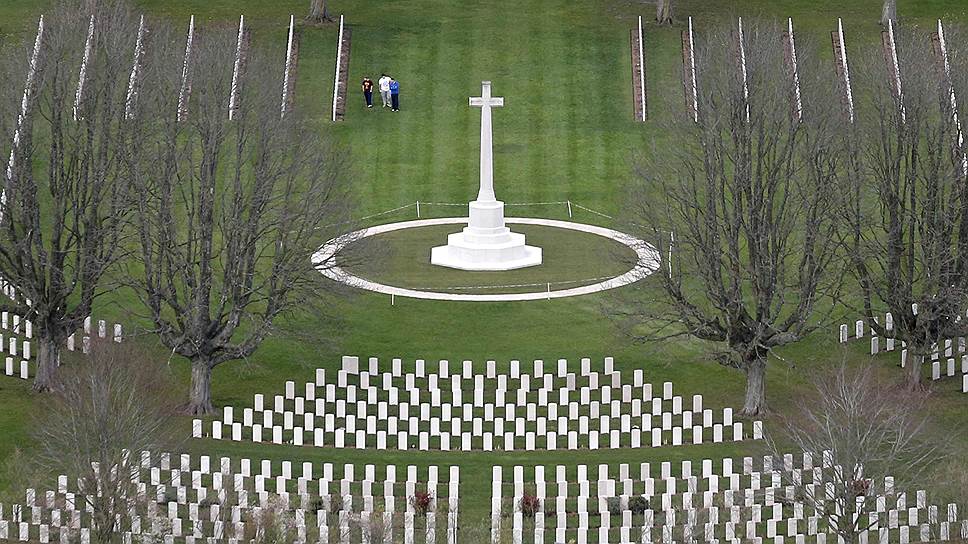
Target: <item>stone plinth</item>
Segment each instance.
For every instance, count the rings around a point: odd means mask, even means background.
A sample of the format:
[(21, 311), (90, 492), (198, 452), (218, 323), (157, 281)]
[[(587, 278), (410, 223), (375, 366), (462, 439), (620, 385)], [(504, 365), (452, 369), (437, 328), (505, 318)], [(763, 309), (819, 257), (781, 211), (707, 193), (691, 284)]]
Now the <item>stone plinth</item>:
[(464, 270), (489, 271), (509, 270), (539, 265), (542, 261), (542, 249), (526, 245), (524, 234), (511, 232), (504, 224), (504, 203), (500, 201), (474, 201), (469, 204), (469, 224), (461, 232), (449, 234), (447, 246), (439, 246), (432, 249), (431, 264)]

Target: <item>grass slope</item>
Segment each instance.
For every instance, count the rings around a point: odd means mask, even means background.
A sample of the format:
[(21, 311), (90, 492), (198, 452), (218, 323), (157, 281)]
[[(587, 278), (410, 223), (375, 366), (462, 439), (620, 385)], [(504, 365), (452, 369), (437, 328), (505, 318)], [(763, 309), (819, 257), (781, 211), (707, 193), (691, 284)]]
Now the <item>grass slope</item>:
[[(331, 131), (352, 154), (359, 217), (421, 200), (423, 216), (453, 215), (458, 209), (428, 203), (465, 203), (476, 193), (478, 111), (467, 106), (467, 97), (479, 94), (481, 79), (493, 80), (495, 94), (507, 98), (505, 107), (494, 112), (496, 186), (499, 197), (512, 204), (570, 200), (609, 215), (619, 215), (635, 154), (661, 154), (668, 145), (654, 123), (632, 123), (628, 32), (637, 14), (651, 15), (652, 4), (627, 0), (527, 0), (522, 2), (443, 0), (332, 1), (331, 10), (345, 14), (353, 29), (349, 106), (345, 123), (329, 124), (336, 39), (336, 27), (303, 28), (297, 103), (317, 119), (320, 131)], [(253, 392), (280, 392), (285, 380), (309, 381), (314, 366), (337, 366), (339, 353), (406, 359), (497, 361), (616, 356), (619, 369), (645, 368), (652, 381), (673, 380), (681, 393), (703, 393), (709, 406), (739, 404), (743, 389), (742, 376), (709, 360), (703, 346), (691, 341), (645, 346), (634, 344), (601, 314), (607, 295), (527, 303), (464, 304), (398, 299), (393, 307), (386, 296), (362, 293), (344, 301), (329, 303), (327, 312), (340, 320), (307, 312), (289, 317), (251, 360), (218, 368), (213, 379), (216, 404), (250, 404)], [(812, 34), (821, 45), (841, 15), (852, 40), (878, 40), (879, 1), (683, 0), (677, 8), (680, 24), (671, 28), (646, 27), (652, 113), (659, 120), (672, 108), (682, 108), (678, 69), (681, 19), (696, 14), (699, 27), (739, 15), (795, 18), (800, 34)], [(756, 451), (756, 445), (569, 453), (420, 454), (261, 446), (212, 442), (189, 445), (213, 454), (371, 463), (463, 465), (462, 514), (473, 520), (487, 510), (490, 465), (515, 463), (584, 464), (719, 457)], [(254, 28), (256, 43), (284, 45), (288, 14), (304, 15), (307, 1), (207, 0), (138, 0), (147, 12), (186, 24), (191, 13), (201, 25), (235, 25), (240, 12)], [(785, 351), (770, 372), (768, 396), (781, 413), (808, 378), (800, 367), (841, 358), (863, 359), (863, 345), (842, 352), (832, 347), (833, 332)], [(23, 383), (3, 377), (0, 382), (0, 459), (9, 457), (15, 448), (28, 449), (24, 414), (44, 405)], [(364, 74), (376, 79), (384, 71), (401, 81), (402, 112), (364, 108), (356, 84)], [(28, 36), (46, 1), (8, 0), (0, 4), (1, 36)], [(925, 0), (902, 3), (901, 16), (919, 25), (939, 17), (967, 21), (965, 4), (959, 0)], [(964, 423), (964, 397), (954, 393), (954, 383), (943, 383), (938, 403), (939, 421), (949, 426)], [(100, 302), (96, 315), (133, 323), (132, 298), (121, 293)], [(567, 219), (560, 205), (509, 209), (512, 213)], [(605, 217), (578, 210), (575, 221), (610, 224)], [(380, 218), (386, 221), (414, 218), (412, 208)], [(171, 363), (187, 381), (187, 367), (176, 358)], [(0, 489), (12, 480), (0, 476)]]

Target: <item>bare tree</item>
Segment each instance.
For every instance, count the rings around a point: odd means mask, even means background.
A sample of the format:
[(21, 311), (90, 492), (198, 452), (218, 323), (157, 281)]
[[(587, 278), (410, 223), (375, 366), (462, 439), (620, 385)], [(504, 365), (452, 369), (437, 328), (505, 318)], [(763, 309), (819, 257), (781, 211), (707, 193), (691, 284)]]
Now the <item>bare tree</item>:
[(659, 24), (672, 24), (673, 20), (673, 0), (656, 0), (656, 22)]
[(177, 122), (176, 81), (172, 81), (173, 66), (158, 70), (145, 97), (160, 114), (162, 128), (140, 147), (133, 183), (139, 194), (137, 226), (143, 260), (131, 274), (163, 344), (191, 362), (192, 378), (187, 412), (194, 414), (212, 413), (211, 378), (215, 366), (251, 356), (271, 331), (274, 320), (282, 314), (313, 303), (326, 285), (318, 269), (332, 263), (313, 264), (311, 257), (326, 240), (334, 236), (346, 212), (344, 155), (308, 126), (295, 111), (281, 115), (282, 66), (257, 49), (249, 50), (238, 94), (240, 98), (231, 122), (226, 111), (232, 83), (235, 33), (211, 31), (199, 42), (193, 62), (193, 91), (184, 122)]
[[(861, 126), (847, 144), (862, 146), (857, 152), (859, 159), (844, 187), (849, 187), (847, 213), (851, 227), (850, 253), (854, 272), (860, 286), (865, 317), (878, 334), (905, 341), (908, 352), (906, 380), (909, 388), (920, 388), (923, 363), (940, 340), (968, 334), (968, 328), (962, 316), (968, 301), (968, 246), (964, 241), (968, 231), (968, 189), (965, 174), (965, 149), (952, 92), (968, 95), (968, 80), (964, 80), (965, 59), (951, 48), (951, 79), (946, 76), (942, 65), (923, 61), (931, 46), (929, 37), (910, 34), (898, 39), (898, 73), (893, 68), (893, 55), (888, 55), (888, 72), (877, 59), (860, 65), (869, 67), (872, 105), (861, 119)], [(876, 318), (882, 310), (893, 314), (893, 330), (889, 330), (884, 319)], [(958, 41), (948, 40), (949, 49)]]
[(784, 485), (792, 486), (796, 495), (808, 509), (814, 510), (845, 543), (861, 542), (859, 535), (875, 525), (869, 514), (875, 512), (877, 498), (914, 491), (934, 464), (946, 456), (947, 450), (943, 442), (928, 431), (925, 396), (921, 393), (900, 391), (877, 378), (872, 365), (852, 370), (842, 366), (832, 372), (815, 374), (814, 389), (798, 400), (792, 416), (783, 419), (782, 430), (776, 435), (768, 432), (767, 441), (776, 459), (782, 459), (784, 451), (782, 444), (789, 444), (808, 455), (821, 474), (821, 478), (796, 470), (783, 472)]
[(297, 537), (297, 521), (293, 512), (287, 503), (279, 496), (274, 494), (269, 497), (268, 502), (253, 517), (251, 527), (251, 533), (248, 540), (257, 544), (281, 544), (294, 541)]
[(309, 13), (306, 19), (311, 23), (318, 24), (331, 21), (328, 11), (328, 0), (310, 0), (310, 8)]
[(132, 341), (120, 344), (109, 341), (95, 341), (88, 356), (78, 357), (59, 373), (54, 392), (39, 412), (32, 433), (38, 445), (33, 460), (46, 474), (67, 476), (69, 482), (76, 482), (79, 487), (76, 497), (78, 509), (90, 509), (92, 516), (92, 538), (99, 543), (110, 543), (118, 530), (117, 521), (149, 498), (139, 496), (137, 483), (141, 451), (155, 452), (170, 445), (173, 435), (169, 419), (176, 412), (167, 365), (141, 351)]
[[(143, 127), (125, 118), (125, 105), (137, 34), (137, 20), (120, 4), (104, 3), (95, 14), (94, 38), (88, 43), (89, 20), (75, 16), (82, 9), (76, 2), (62, 2), (46, 17), (36, 42), (19, 54), (31, 58), (18, 78), (4, 78), (4, 87), (13, 86), (24, 92), (17, 123), (3, 134), (14, 141), (3, 173), (4, 191), (0, 207), (0, 275), (16, 288), (17, 299), (4, 301), (3, 308), (32, 320), (38, 345), (35, 390), (46, 391), (51, 387), (63, 344), (90, 313), (93, 300), (100, 294), (105, 274), (123, 254), (121, 239), (127, 206), (128, 176), (122, 157), (129, 142), (138, 139)], [(87, 42), (90, 46), (88, 61), (82, 70)]]
[(897, 20), (896, 7), (896, 0), (883, 0), (882, 13), (880, 23), (882, 26), (886, 26), (892, 22), (896, 24)]
[(655, 246), (665, 261), (658, 272), (635, 288), (642, 296), (623, 297), (615, 306), (638, 338), (652, 340), (688, 335), (720, 347), (715, 356), (719, 363), (741, 370), (746, 375), (746, 394), (741, 413), (751, 416), (765, 411), (767, 358), (773, 349), (800, 340), (820, 323), (813, 312), (818, 300), (836, 288), (840, 275), (833, 272), (837, 247), (836, 172), (842, 161), (842, 153), (830, 143), (833, 130), (822, 85), (801, 75), (804, 99), (802, 120), (791, 112), (791, 79), (786, 79), (779, 27), (748, 25), (741, 49), (736, 31), (718, 30), (697, 53), (699, 114), (697, 122), (692, 114), (679, 116), (671, 127), (677, 149), (644, 165), (638, 170), (639, 181), (627, 204), (632, 229)]

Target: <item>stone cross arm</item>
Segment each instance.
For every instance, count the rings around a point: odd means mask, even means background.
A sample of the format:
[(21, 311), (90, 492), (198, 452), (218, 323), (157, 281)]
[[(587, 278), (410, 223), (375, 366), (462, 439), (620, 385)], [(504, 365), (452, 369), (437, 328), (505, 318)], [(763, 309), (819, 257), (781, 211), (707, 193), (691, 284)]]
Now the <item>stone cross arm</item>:
[(469, 105), (476, 107), (504, 107), (504, 97), (492, 97), (491, 92), (491, 81), (484, 81), (482, 84), (482, 97), (469, 97)]
[(504, 107), (504, 97), (490, 97), (486, 98), (482, 97), (469, 97), (469, 105), (476, 107), (482, 107), (486, 105), (493, 107)]

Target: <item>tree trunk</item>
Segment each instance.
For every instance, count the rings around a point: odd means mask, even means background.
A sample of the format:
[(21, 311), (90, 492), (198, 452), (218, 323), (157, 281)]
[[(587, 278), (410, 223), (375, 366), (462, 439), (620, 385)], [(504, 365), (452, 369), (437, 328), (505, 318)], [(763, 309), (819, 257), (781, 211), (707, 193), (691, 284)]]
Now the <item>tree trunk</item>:
[(657, 10), (656, 20), (658, 24), (672, 24), (672, 6), (673, 0), (657, 0), (656, 8)]
[(905, 370), (906, 378), (905, 378), (907, 390), (914, 391), (922, 390), (922, 368), (924, 364), (925, 358), (922, 351), (918, 350), (910, 357), (908, 357)]
[(307, 20), (313, 23), (319, 24), (330, 20), (328, 13), (328, 0), (311, 0), (310, 12), (307, 18)]
[(766, 358), (758, 358), (746, 363), (744, 370), (746, 374), (746, 392), (744, 405), (739, 414), (746, 416), (756, 416), (766, 412), (765, 386), (766, 366)]
[(208, 359), (196, 359), (191, 361), (192, 367), (191, 386), (189, 403), (186, 410), (189, 415), (206, 415), (214, 413), (214, 409), (211, 399), (211, 383), (212, 365)]
[[(93, 536), (93, 540), (98, 544), (111, 544), (114, 538), (115, 530), (115, 516), (114, 509), (110, 507), (112, 501), (110, 496), (98, 498), (94, 498), (92, 520), (94, 525)], [(105, 490), (105, 494), (108, 495), (114, 492), (114, 490)]]
[(896, 0), (884, 0), (882, 10), (881, 25), (886, 26), (892, 21), (896, 23), (897, 19), (896, 12)]
[(42, 335), (37, 339), (38, 347), (36, 361), (36, 372), (33, 384), (33, 390), (36, 392), (49, 392), (53, 388), (60, 357), (60, 343), (47, 335)]

